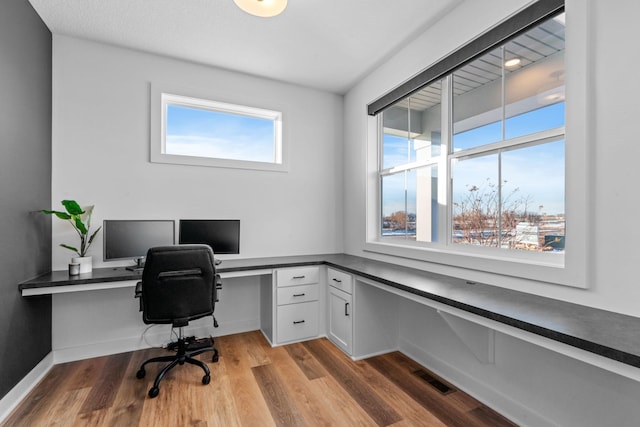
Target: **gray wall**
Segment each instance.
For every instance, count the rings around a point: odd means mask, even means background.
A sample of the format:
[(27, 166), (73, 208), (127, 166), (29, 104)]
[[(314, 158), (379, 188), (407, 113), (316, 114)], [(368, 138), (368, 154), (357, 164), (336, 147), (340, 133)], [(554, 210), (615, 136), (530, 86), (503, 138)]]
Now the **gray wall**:
[(51, 34), (27, 0), (1, 0), (0, 5), (0, 91), (2, 98), (0, 105), (0, 302), (0, 399), (51, 351), (51, 296), (22, 298), (18, 290), (18, 283), (51, 269), (51, 218), (29, 212), (51, 206)]

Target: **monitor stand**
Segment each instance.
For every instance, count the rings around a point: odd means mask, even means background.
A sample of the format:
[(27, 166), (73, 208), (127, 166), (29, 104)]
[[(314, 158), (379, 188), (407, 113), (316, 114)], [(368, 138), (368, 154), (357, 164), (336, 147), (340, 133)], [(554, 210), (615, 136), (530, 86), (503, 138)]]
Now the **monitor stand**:
[(135, 272), (141, 272), (144, 268), (145, 261), (145, 257), (139, 257), (135, 259), (136, 265), (134, 266), (130, 266), (126, 267), (126, 270), (134, 271)]

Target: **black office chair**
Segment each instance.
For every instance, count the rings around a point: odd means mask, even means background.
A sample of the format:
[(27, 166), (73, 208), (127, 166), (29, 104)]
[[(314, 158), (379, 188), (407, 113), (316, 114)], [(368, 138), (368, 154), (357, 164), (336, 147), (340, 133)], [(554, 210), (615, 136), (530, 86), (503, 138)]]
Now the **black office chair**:
[[(206, 385), (210, 383), (210, 372), (207, 364), (192, 357), (205, 352), (214, 351), (212, 362), (218, 362), (218, 352), (213, 346), (213, 339), (203, 347), (200, 343), (195, 342), (194, 337), (188, 338), (183, 337), (183, 327), (188, 325), (189, 321), (213, 315), (220, 280), (215, 271), (213, 250), (208, 245), (176, 245), (150, 248), (148, 252), (141, 282), (136, 286), (136, 296), (141, 298), (141, 306), (144, 324), (170, 324), (179, 330), (177, 343), (173, 343), (169, 346), (177, 349), (175, 356), (165, 356), (152, 358), (144, 362), (136, 374), (137, 378), (145, 378), (145, 365), (152, 362), (169, 362), (156, 377), (153, 387), (148, 392), (150, 399), (159, 395), (159, 383), (168, 371), (177, 365), (187, 363), (200, 366), (206, 374), (202, 377), (202, 383)], [(214, 327), (218, 326), (213, 317)]]

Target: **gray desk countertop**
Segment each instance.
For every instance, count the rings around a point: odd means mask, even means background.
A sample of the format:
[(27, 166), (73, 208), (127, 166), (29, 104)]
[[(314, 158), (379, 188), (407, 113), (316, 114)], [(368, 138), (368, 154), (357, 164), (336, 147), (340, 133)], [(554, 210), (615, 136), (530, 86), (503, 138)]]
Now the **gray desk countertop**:
[(640, 368), (640, 318), (503, 288), (480, 283), (470, 284), (465, 280), (400, 266), (347, 255), (341, 255), (326, 258), (327, 264), (343, 270), (453, 307), (554, 340), (636, 367)]
[[(216, 269), (222, 273), (312, 265), (326, 265), (435, 301), (529, 332), (639, 368), (640, 364), (640, 318), (625, 315), (480, 283), (470, 283), (464, 280), (415, 269), (344, 254), (318, 255), (226, 260)], [(139, 280), (142, 274), (119, 268), (98, 268), (90, 273), (71, 278), (66, 271), (55, 271), (21, 283), (19, 290), (42, 287), (65, 286), (114, 281)]]

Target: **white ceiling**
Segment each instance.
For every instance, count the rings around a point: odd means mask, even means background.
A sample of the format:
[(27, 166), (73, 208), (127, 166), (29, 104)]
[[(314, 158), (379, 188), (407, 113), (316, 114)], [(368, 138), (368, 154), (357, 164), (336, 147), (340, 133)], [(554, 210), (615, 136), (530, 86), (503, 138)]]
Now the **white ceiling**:
[(423, 31), (464, 0), (289, 0), (287, 9), (279, 16), (272, 18), (259, 18), (240, 11), (232, 0), (29, 0), (32, 5), (52, 32), (150, 52), (288, 82), (341, 94), (345, 93), (361, 78), (402, 47), (405, 42)]

